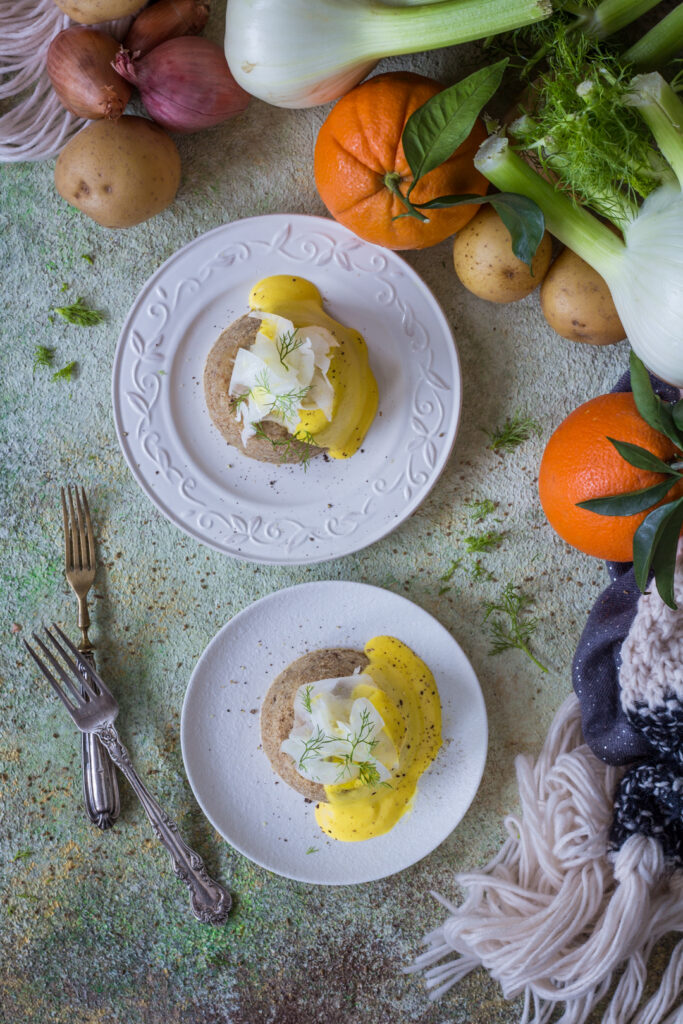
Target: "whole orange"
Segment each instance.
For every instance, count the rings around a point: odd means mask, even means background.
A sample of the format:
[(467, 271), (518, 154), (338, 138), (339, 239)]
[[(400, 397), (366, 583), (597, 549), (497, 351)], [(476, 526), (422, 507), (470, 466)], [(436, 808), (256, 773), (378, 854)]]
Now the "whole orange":
[[(672, 459), (678, 451), (670, 440), (649, 426), (639, 414), (632, 394), (628, 392), (601, 395), (579, 406), (557, 428), (548, 442), (541, 463), (538, 482), (541, 504), (552, 527), (567, 542), (583, 552), (605, 560), (628, 562), (633, 560), (633, 535), (650, 510), (630, 516), (605, 516), (577, 507), (577, 502), (642, 489), (664, 480), (665, 476), (633, 467), (620, 456), (607, 437), (632, 443), (648, 450), (664, 461)], [(664, 500), (668, 501), (683, 494), (683, 481), (675, 485)]]
[[(352, 90), (338, 101), (321, 127), (316, 143), (314, 161), (315, 179), (320, 196), (333, 217), (365, 240), (394, 249), (416, 249), (434, 245), (460, 229), (476, 214), (480, 206), (470, 205), (427, 211), (428, 221), (422, 222), (411, 217), (393, 218), (407, 211), (400, 200), (385, 184), (386, 174), (398, 174), (397, 184), (404, 194), (413, 178), (400, 141), (409, 115), (444, 88), (437, 82), (417, 74), (390, 72), (370, 79)], [(471, 134), (448, 160), (419, 180), (411, 196), (412, 201), (419, 203), (444, 195), (471, 193), (485, 195), (489, 184), (473, 165), (473, 157), (487, 133), (482, 123), (477, 121)]]

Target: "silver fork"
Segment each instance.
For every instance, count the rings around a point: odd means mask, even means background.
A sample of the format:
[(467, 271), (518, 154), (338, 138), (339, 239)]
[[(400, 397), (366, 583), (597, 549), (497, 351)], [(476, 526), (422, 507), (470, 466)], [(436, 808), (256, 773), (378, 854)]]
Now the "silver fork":
[(140, 800), (157, 837), (169, 853), (175, 874), (188, 885), (193, 913), (201, 922), (218, 925), (226, 921), (232, 902), (230, 894), (208, 875), (203, 859), (186, 844), (179, 834), (177, 825), (163, 810), (140, 779), (113, 724), (119, 710), (117, 702), (93, 666), (85, 661), (78, 650), (54, 623), (52, 628), (59, 638), (46, 629), (46, 636), (61, 659), (61, 662), (36, 633), (32, 637), (51, 667), (52, 671), (31, 646), (24, 640), (28, 651), (61, 700), (81, 732), (97, 735), (113, 761), (126, 777)]
[[(65, 575), (78, 600), (78, 621), (81, 637), (78, 647), (83, 659), (96, 668), (93, 648), (88, 635), (90, 624), (87, 597), (96, 577), (95, 540), (85, 489), (69, 488), (60, 490), (64, 527), (65, 553)], [(84, 802), (89, 819), (102, 830), (112, 827), (121, 812), (117, 778), (112, 762), (95, 734), (83, 732), (81, 740)]]

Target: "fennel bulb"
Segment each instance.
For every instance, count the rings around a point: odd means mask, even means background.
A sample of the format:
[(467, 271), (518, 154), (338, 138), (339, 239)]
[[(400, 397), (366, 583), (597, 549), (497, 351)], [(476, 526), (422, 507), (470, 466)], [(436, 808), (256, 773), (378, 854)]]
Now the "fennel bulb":
[(654, 73), (633, 79), (628, 101), (637, 108), (649, 126), (676, 178), (652, 190), (640, 207), (635, 207), (626, 217), (620, 216), (623, 241), (588, 211), (578, 206), (538, 174), (511, 150), (505, 137), (492, 136), (481, 146), (474, 162), (483, 175), (502, 191), (520, 193), (535, 201), (542, 210), (548, 230), (595, 269), (606, 281), (633, 349), (653, 374), (683, 389), (683, 165), (683, 104), (659, 74)]
[(429, 50), (486, 37), (540, 21), (552, 14), (551, 0), (444, 0), (417, 4), (409, 2), (396, 6), (371, 0), (228, 0), (226, 14), (225, 53), (232, 75), (247, 92), (275, 106), (301, 108), (336, 100), (366, 76), (381, 57)]

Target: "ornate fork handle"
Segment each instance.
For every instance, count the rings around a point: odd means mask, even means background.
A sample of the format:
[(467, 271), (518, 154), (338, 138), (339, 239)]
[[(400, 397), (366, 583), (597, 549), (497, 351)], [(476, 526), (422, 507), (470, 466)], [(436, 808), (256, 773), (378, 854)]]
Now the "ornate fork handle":
[(186, 883), (190, 891), (191, 907), (195, 916), (202, 922), (215, 925), (223, 924), (227, 920), (232, 901), (230, 894), (218, 883), (209, 876), (202, 858), (186, 844), (179, 834), (177, 824), (167, 815), (149, 792), (137, 773), (115, 727), (111, 724), (97, 730), (97, 735), (107, 750), (112, 760), (127, 778), (142, 804), (157, 837), (169, 853), (175, 874)]
[[(120, 810), (120, 801), (115, 769), (109, 757), (95, 734), (83, 732), (81, 736), (82, 744), (83, 786), (84, 801), (89, 818), (98, 827), (103, 830), (111, 828), (119, 816)], [(95, 660), (91, 649), (81, 650), (81, 657), (96, 669)]]

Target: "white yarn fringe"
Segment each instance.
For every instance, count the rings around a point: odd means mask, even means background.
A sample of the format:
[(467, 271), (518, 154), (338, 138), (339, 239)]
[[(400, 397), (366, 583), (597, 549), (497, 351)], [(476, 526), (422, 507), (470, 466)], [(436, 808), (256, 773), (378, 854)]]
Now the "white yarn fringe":
[(613, 793), (621, 772), (597, 759), (582, 739), (579, 701), (572, 694), (558, 711), (535, 767), (530, 757), (517, 757), (516, 768), (522, 809), (520, 818), (509, 816), (505, 823), (509, 837), (500, 852), (483, 871), (457, 875), (456, 880), (468, 893), (459, 907), (433, 893), (450, 915), (442, 926), (425, 937), (427, 948), (406, 972), (424, 971), (431, 999), (437, 999), (477, 966), (484, 966), (499, 983), (507, 1000), (524, 995), (521, 1024), (547, 1024), (562, 1003), (564, 1012), (555, 1024), (582, 1024), (612, 986), (615, 970), (622, 972), (603, 1017), (603, 1024), (683, 1024), (683, 1009), (677, 1009), (667, 1023), (664, 1019), (680, 997), (683, 980), (683, 941), (675, 948), (657, 994), (637, 1013), (645, 984), (648, 960), (655, 943), (668, 932), (683, 931), (683, 872), (666, 875), (662, 851), (657, 841), (637, 834), (628, 839), (611, 864), (605, 853), (613, 809)]
[[(52, 0), (13, 0), (0, 6), (0, 109), (5, 109), (9, 100), (16, 100), (11, 108), (0, 116), (0, 162), (34, 161), (56, 156), (64, 145), (86, 122), (66, 111), (55, 94), (46, 70), (46, 55), (50, 42), (58, 33), (72, 24), (71, 19), (60, 10)], [(132, 18), (123, 18), (96, 26), (120, 39), (126, 34)]]

